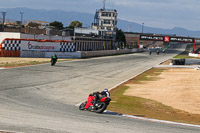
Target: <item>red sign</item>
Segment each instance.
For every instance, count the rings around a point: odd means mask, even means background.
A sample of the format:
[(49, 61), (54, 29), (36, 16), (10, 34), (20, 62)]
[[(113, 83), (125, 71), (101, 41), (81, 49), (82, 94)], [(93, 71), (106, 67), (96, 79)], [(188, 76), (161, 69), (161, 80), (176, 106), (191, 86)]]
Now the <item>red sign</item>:
[(170, 40), (171, 39), (167, 36), (165, 36), (164, 39), (165, 42), (169, 42)]

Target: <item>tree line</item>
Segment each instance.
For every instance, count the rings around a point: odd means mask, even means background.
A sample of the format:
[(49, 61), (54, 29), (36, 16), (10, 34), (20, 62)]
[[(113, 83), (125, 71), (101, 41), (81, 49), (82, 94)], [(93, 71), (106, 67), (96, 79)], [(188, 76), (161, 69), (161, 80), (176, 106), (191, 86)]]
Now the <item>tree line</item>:
[[(83, 24), (81, 22), (77, 21), (72, 21), (69, 25), (68, 27), (64, 27), (64, 24), (63, 26), (62, 22), (55, 21), (48, 24), (50, 25), (47, 26), (52, 26), (56, 29), (58, 30), (62, 30), (66, 28), (70, 28), (72, 29), (77, 28), (81, 28)], [(119, 42), (126, 43), (126, 39), (124, 33), (121, 29), (117, 29), (116, 32), (116, 41)], [(37, 23), (31, 22), (27, 25), (30, 27), (38, 27), (36, 26), (40, 24)]]
[[(82, 27), (82, 23), (78, 21), (72, 21), (69, 25), (68, 27), (64, 27), (64, 24), (63, 26), (62, 22), (61, 22), (56, 21), (52, 22), (45, 26), (52, 26), (56, 29), (58, 30), (62, 30), (66, 28), (73, 28), (71, 29), (77, 28), (81, 28)], [(30, 22), (30, 24), (29, 22), (27, 26), (34, 28), (35, 27), (39, 27), (37, 26), (41, 25), (35, 22)]]

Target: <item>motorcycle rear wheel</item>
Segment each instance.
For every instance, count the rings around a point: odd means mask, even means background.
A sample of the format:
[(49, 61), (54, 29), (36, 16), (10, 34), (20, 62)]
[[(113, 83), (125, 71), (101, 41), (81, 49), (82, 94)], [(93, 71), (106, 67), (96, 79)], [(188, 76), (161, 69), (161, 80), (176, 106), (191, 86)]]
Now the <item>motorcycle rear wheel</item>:
[(84, 110), (87, 102), (86, 100), (85, 102), (81, 103), (79, 107), (79, 110)]

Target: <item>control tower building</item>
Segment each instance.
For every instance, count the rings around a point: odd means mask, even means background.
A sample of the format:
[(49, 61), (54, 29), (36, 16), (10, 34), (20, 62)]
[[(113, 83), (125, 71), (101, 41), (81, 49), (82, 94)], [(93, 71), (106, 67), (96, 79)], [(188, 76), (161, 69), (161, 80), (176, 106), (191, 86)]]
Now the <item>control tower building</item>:
[(103, 1), (104, 5), (103, 8), (96, 11), (94, 18), (94, 23), (92, 23), (92, 28), (101, 31), (102, 36), (108, 36), (113, 38), (114, 40), (116, 37), (117, 21), (117, 14), (118, 16), (117, 10), (113, 9), (106, 9), (105, 6), (105, 0)]

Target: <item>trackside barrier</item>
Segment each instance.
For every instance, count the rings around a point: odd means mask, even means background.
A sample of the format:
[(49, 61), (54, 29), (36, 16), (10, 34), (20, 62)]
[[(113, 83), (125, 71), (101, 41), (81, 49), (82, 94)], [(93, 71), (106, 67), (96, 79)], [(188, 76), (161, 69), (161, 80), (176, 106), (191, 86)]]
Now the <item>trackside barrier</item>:
[(0, 57), (20, 57), (20, 51), (12, 51), (4, 50), (0, 50)]
[[(45, 52), (75, 52), (75, 44), (72, 43), (72, 41), (60, 40), (47, 40), (29, 39), (21, 39), (9, 38), (5, 38), (0, 44), (0, 57), (20, 57), (22, 51), (25, 50), (29, 50), (30, 52), (25, 56), (30, 57), (45, 57)], [(39, 51), (41, 52), (36, 52)]]
[(105, 50), (101, 51), (103, 50), (99, 51), (81, 51), (81, 58), (86, 58), (95, 57), (106, 56), (117, 55), (124, 54), (128, 54), (138, 52), (143, 52), (137, 49), (120, 49), (118, 50)]
[(200, 54), (189, 53), (189, 56), (194, 57), (200, 57)]
[(108, 56), (112, 55), (127, 54), (131, 53), (142, 52), (141, 50), (133, 49), (126, 49), (128, 50), (122, 49), (124, 50), (108, 50), (92, 51), (84, 51), (68, 52), (48, 52), (36, 51), (32, 51), (22, 50), (20, 54), (21, 54), (20, 57), (38, 57), (49, 58), (54, 54), (55, 54), (59, 57), (57, 58), (88, 58), (93, 57)]
[[(41, 57), (48, 58), (52, 56), (53, 53), (56, 53), (59, 58), (86, 58), (103, 56), (107, 56), (121, 54), (125, 54), (137, 52), (143, 52), (137, 49), (124, 49), (110, 50), (82, 51), (76, 51), (76, 44), (75, 44), (71, 41), (58, 40), (58, 41), (50, 40), (46, 40), (26, 39), (16, 39), (10, 38), (8, 39), (4, 39), (0, 45), (0, 56), (3, 57)], [(81, 47), (86, 46), (86, 45), (81, 46), (80, 44)]]

